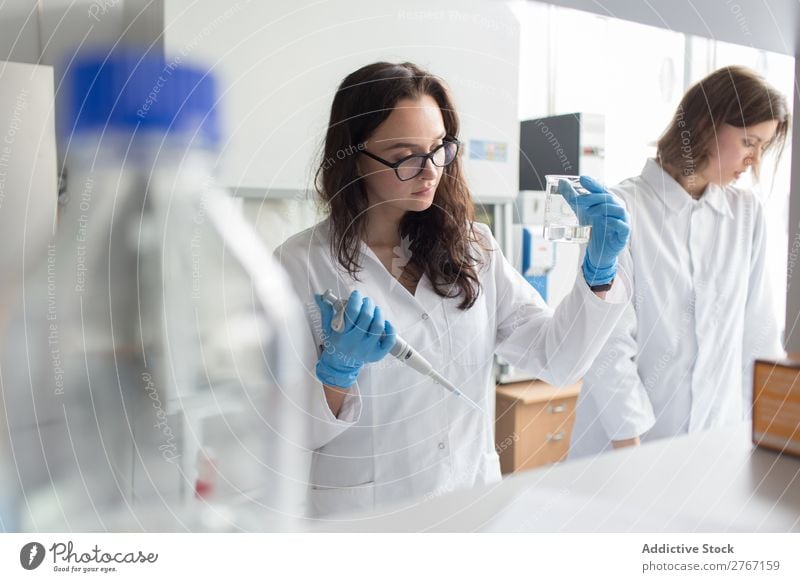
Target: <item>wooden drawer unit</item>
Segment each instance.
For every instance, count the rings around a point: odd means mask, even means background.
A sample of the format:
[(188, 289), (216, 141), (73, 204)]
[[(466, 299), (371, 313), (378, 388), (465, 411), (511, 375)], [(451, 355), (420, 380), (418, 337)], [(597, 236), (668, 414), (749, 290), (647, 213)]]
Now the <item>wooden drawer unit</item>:
[(563, 388), (556, 388), (539, 380), (498, 386), (496, 390), (496, 447), (500, 457), (502, 474), (506, 474), (560, 461), (566, 458), (569, 446), (570, 434), (574, 423), (575, 407), (581, 383)]

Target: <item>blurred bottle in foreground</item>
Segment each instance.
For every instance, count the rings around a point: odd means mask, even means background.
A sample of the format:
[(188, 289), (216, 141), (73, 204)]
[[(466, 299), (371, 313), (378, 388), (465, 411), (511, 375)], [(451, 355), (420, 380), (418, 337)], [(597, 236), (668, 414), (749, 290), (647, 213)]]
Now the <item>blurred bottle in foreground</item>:
[[(59, 128), (65, 144), (69, 199), (60, 218), (54, 256), (56, 324), (53, 329), (64, 377), (53, 390), (61, 409), (42, 436), (43, 461), (53, 466), (48, 482), (25, 486), (28, 502), (21, 524), (26, 529), (201, 531), (216, 530), (276, 531), (290, 529), (303, 512), (308, 456), (299, 445), (304, 424), (301, 386), (308, 374), (293, 365), (294, 331), (304, 329), (301, 308), (283, 274), (226, 193), (214, 186), (213, 170), (221, 141), (214, 78), (202, 69), (138, 51), (78, 54), (65, 76), (66, 117)], [(213, 464), (204, 451), (214, 451)]]

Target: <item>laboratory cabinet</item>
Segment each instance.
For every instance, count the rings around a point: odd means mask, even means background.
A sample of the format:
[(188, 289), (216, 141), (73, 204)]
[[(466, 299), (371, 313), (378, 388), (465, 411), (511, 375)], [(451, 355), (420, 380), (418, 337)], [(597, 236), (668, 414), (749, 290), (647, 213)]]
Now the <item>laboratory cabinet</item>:
[(575, 409), (581, 383), (563, 387), (554, 387), (544, 382), (536, 380), (497, 386), (496, 392), (496, 449), (500, 457), (502, 474), (506, 474), (559, 462), (567, 457), (571, 431), (574, 424)]

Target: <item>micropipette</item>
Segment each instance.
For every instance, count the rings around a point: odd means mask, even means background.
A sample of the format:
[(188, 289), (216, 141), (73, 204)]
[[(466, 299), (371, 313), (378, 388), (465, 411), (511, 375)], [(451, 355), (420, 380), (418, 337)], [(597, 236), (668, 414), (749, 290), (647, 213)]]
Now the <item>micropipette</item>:
[[(483, 412), (482, 408), (455, 386), (434, 370), (432, 365), (415, 350), (404, 339), (397, 335), (396, 342), (389, 353), (413, 369), (424, 375), (432, 378), (434, 382), (441, 385), (455, 395), (461, 398), (472, 407), (478, 411)], [(334, 308), (335, 312), (331, 325), (334, 331), (341, 332), (344, 328), (344, 313), (346, 301), (339, 299), (329, 288), (322, 296), (323, 300)]]

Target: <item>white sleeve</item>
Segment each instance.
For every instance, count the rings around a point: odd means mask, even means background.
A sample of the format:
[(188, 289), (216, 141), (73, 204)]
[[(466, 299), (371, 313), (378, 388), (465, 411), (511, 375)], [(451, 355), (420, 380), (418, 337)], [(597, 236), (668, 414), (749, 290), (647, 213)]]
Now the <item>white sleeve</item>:
[(622, 314), (630, 298), (630, 285), (619, 275), (614, 283), (614, 293), (609, 292), (605, 301), (590, 291), (581, 272), (577, 275), (574, 287), (554, 311), (547, 306), (539, 294), (503, 256), (498, 244), (487, 230), (485, 235), (491, 243), (490, 269), (496, 291), (497, 337), (496, 353), (518, 368), (531, 372), (541, 379), (555, 386), (564, 386), (576, 382), (586, 373)]
[[(636, 360), (638, 352), (637, 333), (637, 317), (634, 303), (629, 303), (611, 335), (603, 347), (594, 363), (585, 376), (583, 386), (584, 397), (592, 399), (600, 423), (609, 441), (627, 439), (640, 436), (649, 430), (655, 423), (653, 408), (638, 372)], [(619, 257), (619, 271), (626, 273), (626, 280), (633, 281), (632, 258), (627, 247)]]
[(781, 329), (778, 323), (773, 300), (766, 260), (767, 244), (767, 228), (763, 208), (760, 202), (754, 197), (755, 222), (748, 281), (748, 289), (744, 320), (743, 353), (743, 403), (744, 419), (750, 419), (752, 404), (753, 367), (754, 360), (759, 358), (776, 359), (783, 358), (785, 354), (781, 340)]
[(309, 266), (282, 247), (277, 248), (273, 257), (284, 267), (292, 286), (302, 302), (305, 321), (297, 322), (296, 326), (287, 336), (287, 340), (292, 342), (291, 350), (294, 366), (301, 370), (304, 380), (297, 388), (300, 392), (294, 400), (298, 406), (302, 407), (305, 419), (305, 428), (302, 445), (311, 450), (319, 449), (341, 434), (360, 419), (362, 408), (362, 400), (358, 383), (352, 387), (343, 402), (338, 418), (334, 416), (327, 403), (323, 386), (316, 376), (315, 370), (320, 351), (320, 321), (318, 309), (313, 297), (313, 292), (310, 288)]

